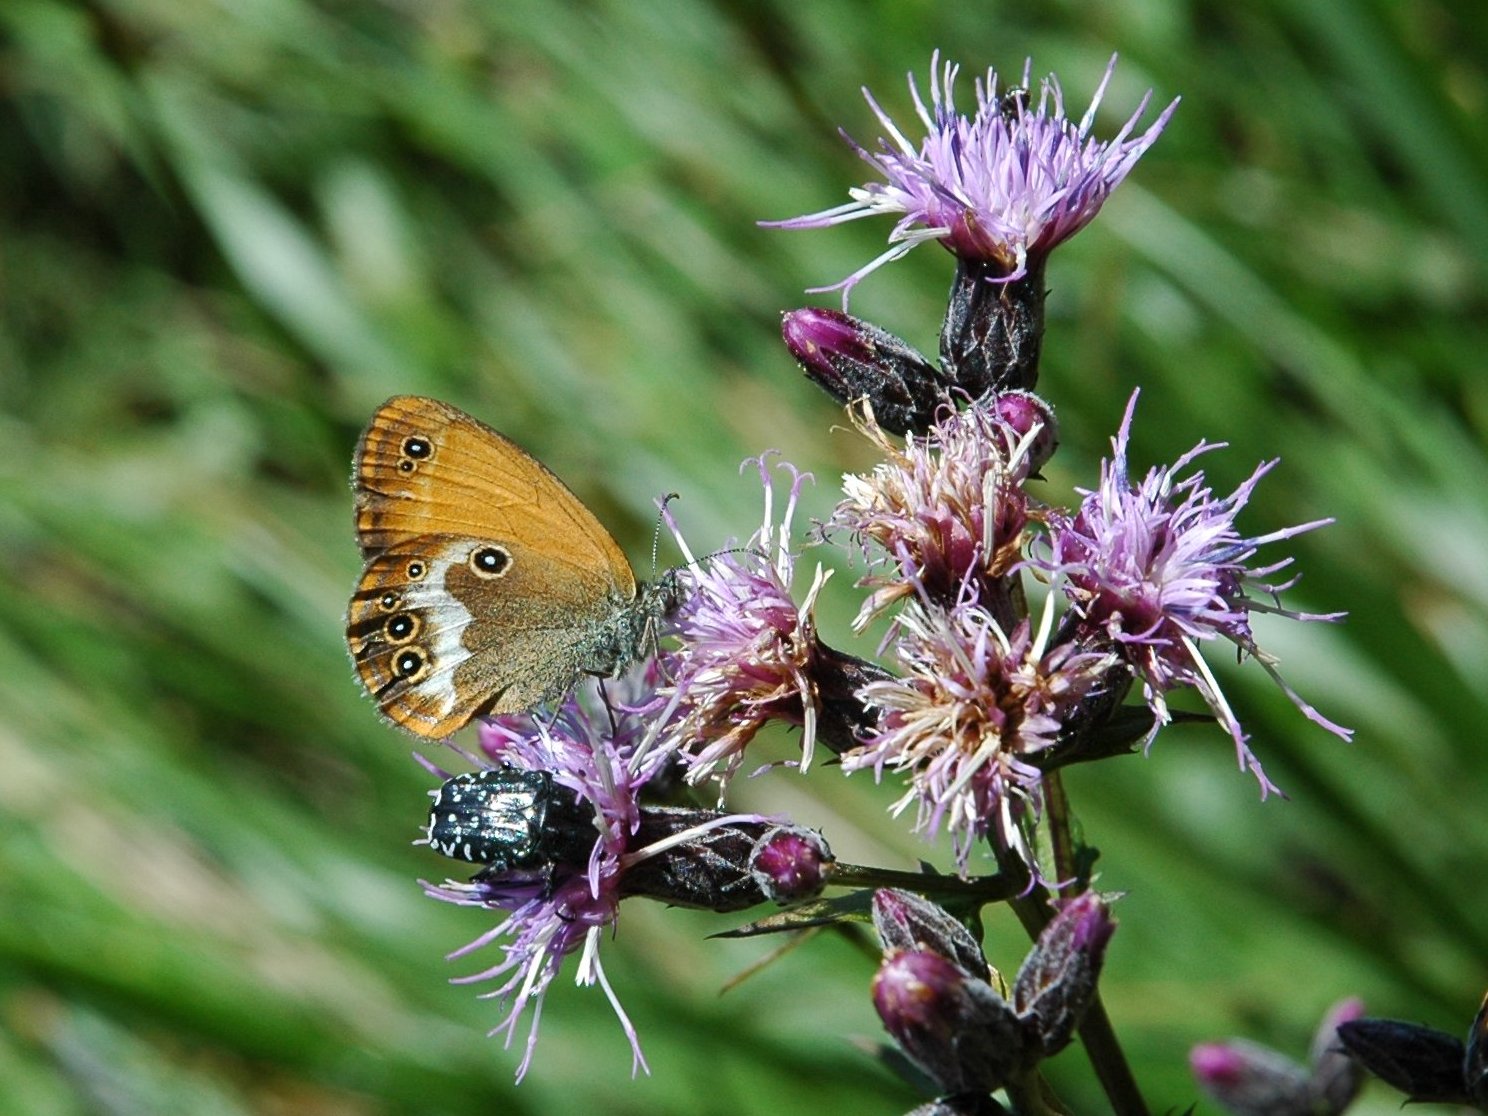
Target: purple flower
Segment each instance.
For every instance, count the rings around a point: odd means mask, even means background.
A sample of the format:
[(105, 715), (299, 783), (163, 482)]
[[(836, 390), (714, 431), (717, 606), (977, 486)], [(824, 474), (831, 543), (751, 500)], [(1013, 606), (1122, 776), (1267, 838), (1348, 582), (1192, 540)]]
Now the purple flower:
[(888, 251), (838, 284), (820, 290), (843, 289), (844, 297), (865, 276), (926, 240), (938, 240), (959, 258), (990, 263), (1005, 280), (1020, 279), (1058, 245), (1085, 226), (1162, 131), (1179, 101), (1175, 99), (1143, 134), (1132, 135), (1150, 100), (1150, 91), (1112, 141), (1100, 142), (1091, 137), (1092, 124), (1117, 62), (1114, 54), (1088, 109), (1077, 124), (1066, 117), (1061, 87), (1052, 75), (1041, 82), (1036, 107), (1028, 90), (1032, 61), (1026, 62), (1021, 89), (998, 90), (998, 76), (992, 69), (975, 86), (977, 110), (971, 119), (955, 111), (952, 91), (959, 67), (932, 55), (931, 103), (927, 108), (912, 74), (908, 82), (916, 111), (927, 134), (916, 148), (865, 88), (864, 96), (889, 138), (880, 138), (875, 152), (846, 139), (885, 180), (849, 190), (852, 202), (814, 214), (764, 225), (787, 228), (821, 228), (876, 214), (898, 215)]
[(1080, 651), (1068, 644), (1047, 648), (1049, 614), (1035, 638), (1026, 620), (1006, 635), (984, 608), (965, 604), (949, 612), (913, 605), (901, 612), (895, 648), (906, 677), (869, 683), (859, 693), (866, 706), (879, 711), (879, 724), (860, 748), (843, 756), (844, 772), (871, 768), (881, 780), (885, 769), (908, 775), (911, 786), (891, 809), (895, 815), (916, 806), (915, 830), (933, 838), (944, 827), (952, 831), (958, 865), (963, 874), (973, 842), (991, 833), (1000, 844), (1023, 851), (1019, 823), (1041, 807), (1041, 773), (1028, 758), (1056, 743), (1065, 716), (1102, 684), (1116, 660), (1112, 654)]
[(543, 998), (567, 954), (582, 950), (577, 977), (580, 984), (601, 984), (633, 1049), (633, 1070), (646, 1068), (635, 1030), (609, 986), (598, 953), (605, 929), (617, 919), (622, 873), (648, 850), (633, 848), (641, 817), (637, 793), (671, 758), (659, 749), (643, 756), (639, 748), (647, 729), (647, 715), (662, 704), (638, 671), (628, 677), (609, 684), (610, 709), (603, 708), (592, 691), (568, 696), (552, 719), (523, 715), (496, 718), (480, 723), (480, 748), (489, 764), (550, 773), (555, 785), (568, 789), (595, 812), (595, 844), (586, 864), (557, 865), (544, 872), (481, 873), (469, 882), (422, 883), (427, 895), (448, 902), (510, 912), (502, 923), (450, 955), (453, 960), (499, 940), (505, 958), (484, 971), (455, 980), (457, 984), (502, 979), (499, 987), (484, 995), (501, 998), (511, 1009), (493, 1034), (504, 1032), (509, 1046), (526, 1008), (533, 1007), (526, 1048), (517, 1072), (518, 1081), (526, 1074), (536, 1042)]
[(1337, 620), (1342, 614), (1305, 614), (1246, 596), (1248, 586), (1275, 600), (1296, 578), (1279, 583), (1266, 580), (1292, 563), (1287, 557), (1263, 566), (1249, 565), (1261, 545), (1288, 539), (1333, 521), (1319, 520), (1257, 536), (1243, 537), (1233, 525), (1259, 481), (1278, 461), (1263, 463), (1233, 494), (1219, 499), (1206, 485), (1202, 470), (1178, 477), (1200, 455), (1223, 445), (1201, 443), (1167, 468), (1154, 468), (1137, 484), (1129, 476), (1127, 447), (1137, 396), (1134, 392), (1113, 446), (1114, 458), (1103, 463), (1098, 490), (1086, 491), (1078, 513), (1049, 515), (1049, 553), (1035, 564), (1064, 578), (1064, 590), (1088, 639), (1110, 641), (1142, 678), (1147, 702), (1162, 724), (1168, 719), (1165, 692), (1182, 685), (1196, 688), (1235, 741), (1240, 764), (1254, 772), (1265, 794), (1275, 790), (1247, 745), (1245, 733), (1200, 652), (1201, 643), (1223, 638), (1257, 659), (1309, 719), (1347, 740), (1352, 733), (1323, 717), (1280, 680), (1273, 661), (1255, 645), (1250, 626), (1251, 612), (1269, 612), (1299, 620)]
[(688, 559), (688, 594), (674, 621), (676, 649), (664, 658), (672, 701), (665, 717), (664, 749), (682, 751), (692, 783), (713, 776), (724, 780), (738, 768), (745, 747), (766, 722), (778, 718), (802, 727), (802, 769), (810, 765), (820, 709), (812, 672), (819, 648), (811, 609), (827, 575), (819, 569), (799, 606), (791, 595), (795, 558), (790, 548), (790, 533), (800, 488), (809, 477), (784, 464), (792, 480), (779, 524), (774, 521), (774, 493), (765, 457), (745, 462), (757, 464), (765, 495), (764, 522), (742, 547), (696, 560), (675, 528), (678, 542)]
[(844, 477), (844, 495), (827, 526), (847, 531), (863, 546), (870, 564), (891, 567), (890, 573), (872, 575), (863, 583), (878, 586), (864, 604), (855, 625), (860, 631), (874, 616), (896, 602), (916, 595), (949, 608), (969, 593), (1011, 627), (1011, 603), (1002, 599), (1008, 588), (1005, 580), (1021, 560), (1029, 504), (1021, 485), (1037, 466), (1030, 452), (1046, 444), (1041, 434), (1053, 419), (1021, 430), (1002, 418), (996, 396), (956, 413), (945, 415), (924, 438), (911, 438), (902, 450), (894, 446), (873, 423), (861, 427), (887, 458), (868, 475)]

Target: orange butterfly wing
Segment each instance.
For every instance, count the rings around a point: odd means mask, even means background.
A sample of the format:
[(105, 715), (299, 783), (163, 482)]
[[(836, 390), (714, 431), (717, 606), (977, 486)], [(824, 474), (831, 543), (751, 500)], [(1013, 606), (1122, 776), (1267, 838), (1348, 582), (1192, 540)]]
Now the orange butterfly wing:
[(420, 736), (447, 736), (477, 714), (524, 711), (558, 696), (586, 671), (613, 668), (613, 620), (635, 603), (638, 588), (629, 563), (612, 536), (556, 476), (509, 439), (451, 405), (420, 396), (389, 399), (372, 418), (357, 447), (353, 479), (357, 537), (366, 563), (348, 612), (347, 640), (360, 680), (387, 717)]

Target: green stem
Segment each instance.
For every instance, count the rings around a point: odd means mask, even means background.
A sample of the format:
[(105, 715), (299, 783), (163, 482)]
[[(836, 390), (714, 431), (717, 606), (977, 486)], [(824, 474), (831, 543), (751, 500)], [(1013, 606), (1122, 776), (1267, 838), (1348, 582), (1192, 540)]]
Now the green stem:
[(980, 877), (965, 880), (958, 877), (892, 870), (850, 864), (838, 861), (826, 870), (827, 886), (862, 887), (894, 887), (931, 897), (974, 902), (981, 904), (1009, 900), (1022, 885), (1010, 882), (1001, 875)]
[[(1116, 1116), (1150, 1116), (1150, 1112), (1141, 1094), (1097, 989), (1093, 995), (1079, 1028), (1079, 1034), (1091, 1064)], [(1021, 882), (1018, 896), (1010, 900), (1010, 905), (1031, 939), (1035, 942), (1054, 916), (1047, 891), (1041, 886), (1035, 887), (1027, 866), (1013, 850), (996, 848), (1001, 875), (1011, 883)], [(1063, 879), (1072, 879), (1076, 852), (1071, 827), (1071, 817), (1062, 786), (1055, 775), (1046, 777), (1047, 798), (1044, 819), (1054, 852), (1056, 866)]]
[(1045, 774), (1042, 782), (1045, 798), (1045, 810), (1046, 830), (1050, 839), (1056, 879), (1062, 882), (1076, 879), (1078, 874), (1076, 845), (1072, 828), (1072, 819), (1068, 799), (1062, 784), (1062, 779), (1058, 770)]

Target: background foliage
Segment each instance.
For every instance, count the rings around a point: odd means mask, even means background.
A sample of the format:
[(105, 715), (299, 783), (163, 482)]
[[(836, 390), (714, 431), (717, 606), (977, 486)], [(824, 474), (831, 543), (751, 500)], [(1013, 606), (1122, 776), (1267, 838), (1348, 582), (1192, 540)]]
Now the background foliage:
[[(1165, 734), (1151, 754), (1073, 772), (1067, 781), (1111, 890), (1126, 891), (1106, 980), (1108, 1005), (1156, 1110), (1191, 1102), (1190, 1043), (1237, 1032), (1302, 1053), (1313, 1022), (1333, 999), (1358, 992), (1374, 1011), (1462, 1031), (1483, 989), (1487, 953), (1488, 555), (1484, 262), (1488, 257), (1488, 18), (1477, 4), (1331, 1), (1044, 3), (445, 0), (8, 0), (0, 6), (0, 1011), (0, 1109), (24, 1113), (901, 1112), (914, 1102), (857, 1044), (880, 1034), (865, 992), (873, 962), (840, 939), (816, 939), (722, 997), (718, 989), (770, 945), (703, 940), (731, 922), (629, 903), (608, 966), (642, 1033), (654, 1076), (629, 1082), (627, 1049), (599, 992), (554, 989), (532, 1076), (513, 1089), (515, 1054), (482, 1037), (498, 1010), (444, 980), (476, 966), (441, 959), (489, 925), (480, 913), (427, 902), (413, 881), (445, 870), (415, 838), (428, 780), (354, 687), (338, 629), (357, 566), (345, 477), (357, 429), (388, 393), (431, 392), (480, 414), (540, 454), (614, 526), (644, 571), (657, 494), (678, 489), (682, 524), (699, 551), (753, 529), (759, 493), (737, 462), (770, 447), (818, 476), (808, 512), (824, 516), (839, 472), (868, 464), (867, 450), (796, 371), (778, 341), (778, 315), (880, 251), (886, 223), (789, 234), (754, 224), (835, 204), (865, 172), (833, 130), (876, 136), (859, 84), (906, 119), (905, 75), (941, 46), (966, 67), (1059, 72), (1078, 115), (1113, 49), (1123, 55), (1101, 129), (1108, 136), (1146, 88), (1185, 98), (1173, 124), (1098, 222), (1053, 258), (1043, 389), (1061, 410), (1064, 447), (1048, 477), (1051, 500), (1089, 482), (1131, 388), (1142, 386), (1133, 461), (1164, 462), (1205, 436), (1232, 445), (1206, 462), (1221, 490), (1281, 454), (1244, 526), (1255, 532), (1328, 514), (1339, 524), (1299, 540), (1299, 607), (1351, 610), (1346, 626), (1263, 630), (1291, 682), (1359, 735), (1348, 747), (1304, 722), (1252, 665), (1224, 679), (1286, 801), (1261, 802), (1217, 729)], [(891, 866), (947, 862), (882, 815), (890, 791), (819, 768), (806, 782), (778, 773), (741, 788), (744, 798), (821, 827), (842, 857)], [(861, 285), (853, 309), (932, 349), (951, 261), (928, 247)], [(1101, 1110), (1076, 1049), (1053, 1070), (1081, 1111)], [(824, 623), (839, 645), (855, 603), (849, 572), (829, 585)], [(1010, 970), (1024, 952), (1016, 926), (993, 917), (989, 951)]]

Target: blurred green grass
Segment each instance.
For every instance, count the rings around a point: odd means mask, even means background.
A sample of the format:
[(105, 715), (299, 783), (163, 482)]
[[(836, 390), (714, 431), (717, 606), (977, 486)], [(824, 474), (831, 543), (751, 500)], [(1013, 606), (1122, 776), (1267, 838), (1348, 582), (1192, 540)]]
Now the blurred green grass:
[[(516, 1054), (483, 1037), (498, 1010), (444, 980), (477, 967), (441, 959), (489, 925), (475, 912), (428, 903), (413, 881), (444, 869), (414, 847), (427, 779), (355, 689), (339, 625), (357, 566), (346, 479), (355, 432), (388, 393), (427, 391), (472, 410), (538, 453), (613, 525), (643, 569), (658, 494), (670, 490), (695, 548), (751, 530), (759, 494), (737, 462), (770, 447), (817, 475), (807, 513), (825, 515), (838, 473), (868, 464), (867, 451), (797, 373), (778, 341), (778, 315), (880, 251), (886, 224), (784, 234), (754, 224), (834, 205), (864, 173), (833, 129), (876, 135), (858, 85), (905, 118), (904, 76), (942, 46), (966, 67), (1058, 72), (1077, 111), (1117, 49), (1107, 136), (1146, 88), (1185, 99), (1171, 126), (1097, 223), (1054, 257), (1042, 390), (1059, 406), (1065, 447), (1049, 472), (1051, 500), (1089, 482), (1131, 388), (1142, 386), (1133, 461), (1165, 462), (1203, 437), (1231, 443), (1206, 464), (1220, 490), (1280, 454), (1245, 524), (1254, 532), (1330, 514), (1338, 524), (1298, 540), (1300, 608), (1351, 610), (1345, 626), (1262, 630), (1291, 683), (1359, 735), (1346, 747), (1304, 722), (1253, 666), (1223, 678), (1287, 802), (1260, 803), (1217, 732), (1175, 729), (1150, 755), (1070, 773), (1069, 786), (1110, 888), (1126, 891), (1106, 982), (1109, 1007), (1156, 1111), (1191, 1102), (1189, 1044), (1237, 1032), (1300, 1052), (1325, 1005), (1358, 992), (1375, 1012), (1463, 1030), (1485, 982), (1488, 849), (1488, 553), (1484, 261), (1488, 259), (1488, 18), (1473, 5), (1327, 2), (930, 5), (924, 2), (374, 3), (6, 0), (0, 11), (0, 846), (0, 1110), (29, 1113), (902, 1112), (914, 1102), (854, 1045), (880, 1033), (865, 992), (872, 964), (841, 942), (815, 940), (720, 999), (716, 990), (769, 945), (704, 940), (726, 921), (632, 904), (607, 957), (655, 1072), (630, 1083), (627, 1049), (599, 991), (554, 987), (531, 1076), (513, 1089)], [(844, 859), (908, 866), (927, 850), (881, 813), (892, 793), (820, 768), (803, 783), (777, 773), (740, 790), (824, 829)], [(932, 349), (950, 268), (929, 247), (860, 286), (853, 310)], [(1051, 1070), (1081, 1112), (1102, 1110), (1077, 1050)], [(835, 578), (823, 607), (829, 640), (845, 644), (851, 577)], [(1011, 921), (991, 919), (991, 954), (1011, 969), (1023, 950)]]

